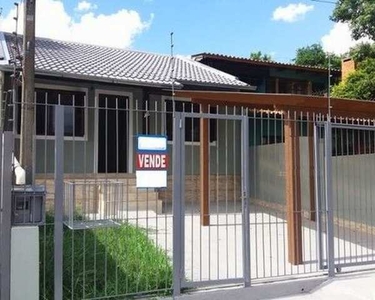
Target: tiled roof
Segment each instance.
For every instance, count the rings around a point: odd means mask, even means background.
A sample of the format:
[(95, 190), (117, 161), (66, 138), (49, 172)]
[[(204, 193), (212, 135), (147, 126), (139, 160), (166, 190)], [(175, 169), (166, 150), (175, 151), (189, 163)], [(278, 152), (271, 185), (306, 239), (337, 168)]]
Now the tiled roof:
[[(287, 63), (271, 61), (258, 60), (242, 57), (219, 54), (205, 52), (201, 53), (192, 55), (192, 58), (197, 61), (200, 61), (205, 58), (219, 59), (247, 63), (255, 65), (275, 67), (304, 70), (320, 72), (327, 72), (328, 68), (314, 66), (304, 65), (300, 65), (291, 63)], [(332, 72), (342, 72), (338, 69), (331, 69)]]
[[(171, 56), (114, 48), (41, 38), (36, 38), (36, 55), (35, 62), (37, 74), (42, 74), (61, 75), (65, 77), (78, 78), (87, 78), (139, 85), (170, 87), (172, 80), (172, 60)], [(175, 69), (174, 73), (175, 83), (177, 88), (181, 88), (184, 84), (199, 85), (212, 87), (238, 89), (252, 89), (252, 87), (238, 80), (233, 76), (204, 65), (191, 59), (182, 57), (174, 57), (174, 63)], [(11, 53), (11, 47), (14, 39), (10, 33), (3, 33), (9, 53)]]

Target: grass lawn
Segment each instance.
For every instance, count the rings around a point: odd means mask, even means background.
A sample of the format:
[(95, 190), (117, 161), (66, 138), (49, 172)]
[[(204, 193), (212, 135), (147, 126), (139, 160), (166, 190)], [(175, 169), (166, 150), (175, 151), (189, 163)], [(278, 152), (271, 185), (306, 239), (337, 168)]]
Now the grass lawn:
[[(118, 227), (95, 229), (79, 230), (73, 231), (64, 227), (64, 264), (63, 269), (64, 299), (72, 299), (77, 300), (94, 298), (113, 299), (124, 299), (126, 295), (143, 292), (158, 291), (162, 294), (168, 294), (170, 291), (162, 291), (171, 288), (172, 282), (172, 266), (169, 258), (163, 250), (158, 247), (148, 238), (145, 230), (128, 224), (124, 224)], [(53, 300), (54, 269), (53, 244), (53, 220), (50, 216), (47, 220), (48, 225), (40, 227), (40, 253), (41, 257), (40, 274), (40, 289), (41, 299)]]

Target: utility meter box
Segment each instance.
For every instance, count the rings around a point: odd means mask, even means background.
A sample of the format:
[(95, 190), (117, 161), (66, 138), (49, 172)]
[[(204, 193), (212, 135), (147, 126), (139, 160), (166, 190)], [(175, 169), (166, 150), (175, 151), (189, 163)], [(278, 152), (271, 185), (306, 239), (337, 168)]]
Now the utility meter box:
[(46, 192), (44, 186), (29, 185), (27, 186), (14, 186), (12, 194), (12, 222), (13, 226), (21, 226), (40, 225), (44, 224), (45, 220), (45, 204)]

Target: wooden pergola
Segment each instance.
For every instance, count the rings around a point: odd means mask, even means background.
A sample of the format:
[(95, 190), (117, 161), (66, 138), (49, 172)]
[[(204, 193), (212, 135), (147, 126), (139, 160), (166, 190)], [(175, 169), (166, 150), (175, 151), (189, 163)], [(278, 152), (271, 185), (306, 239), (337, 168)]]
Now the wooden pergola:
[[(292, 113), (297, 111), (299, 116), (328, 113), (328, 98), (318, 96), (283, 94), (270, 94), (214, 91), (185, 91), (175, 91), (177, 97), (190, 98), (192, 102), (201, 104), (202, 112), (207, 112), (208, 105), (233, 106), (241, 106), (254, 110), (267, 110)], [(285, 120), (284, 124), (285, 150), (285, 176), (286, 198), (286, 210), (288, 234), (288, 244), (289, 250), (288, 257), (290, 262), (295, 265), (303, 263), (302, 252), (302, 241), (301, 192), (298, 126), (293, 126), (293, 121)], [(208, 133), (209, 120), (201, 118), (200, 123), (200, 186), (201, 226), (208, 226), (210, 221), (209, 212), (209, 137)], [(330, 98), (331, 117), (362, 119), (375, 119), (375, 102), (334, 98)], [(315, 221), (314, 149), (313, 140), (313, 132), (312, 128), (308, 130), (309, 150), (310, 198), (310, 219)]]

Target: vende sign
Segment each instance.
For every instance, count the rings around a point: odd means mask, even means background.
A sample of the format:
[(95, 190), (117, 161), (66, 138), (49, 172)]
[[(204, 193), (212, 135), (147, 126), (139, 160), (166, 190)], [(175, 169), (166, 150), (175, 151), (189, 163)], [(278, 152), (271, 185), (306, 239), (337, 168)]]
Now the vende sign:
[(148, 153), (138, 153), (137, 156), (137, 162), (136, 164), (137, 170), (162, 170), (162, 169), (166, 170), (168, 166), (168, 158), (167, 154), (163, 154), (157, 153), (158, 154)]
[(136, 158), (136, 168), (137, 188), (158, 188), (167, 187), (167, 172), (169, 157), (168, 159), (167, 146), (167, 136), (141, 135), (138, 138)]

